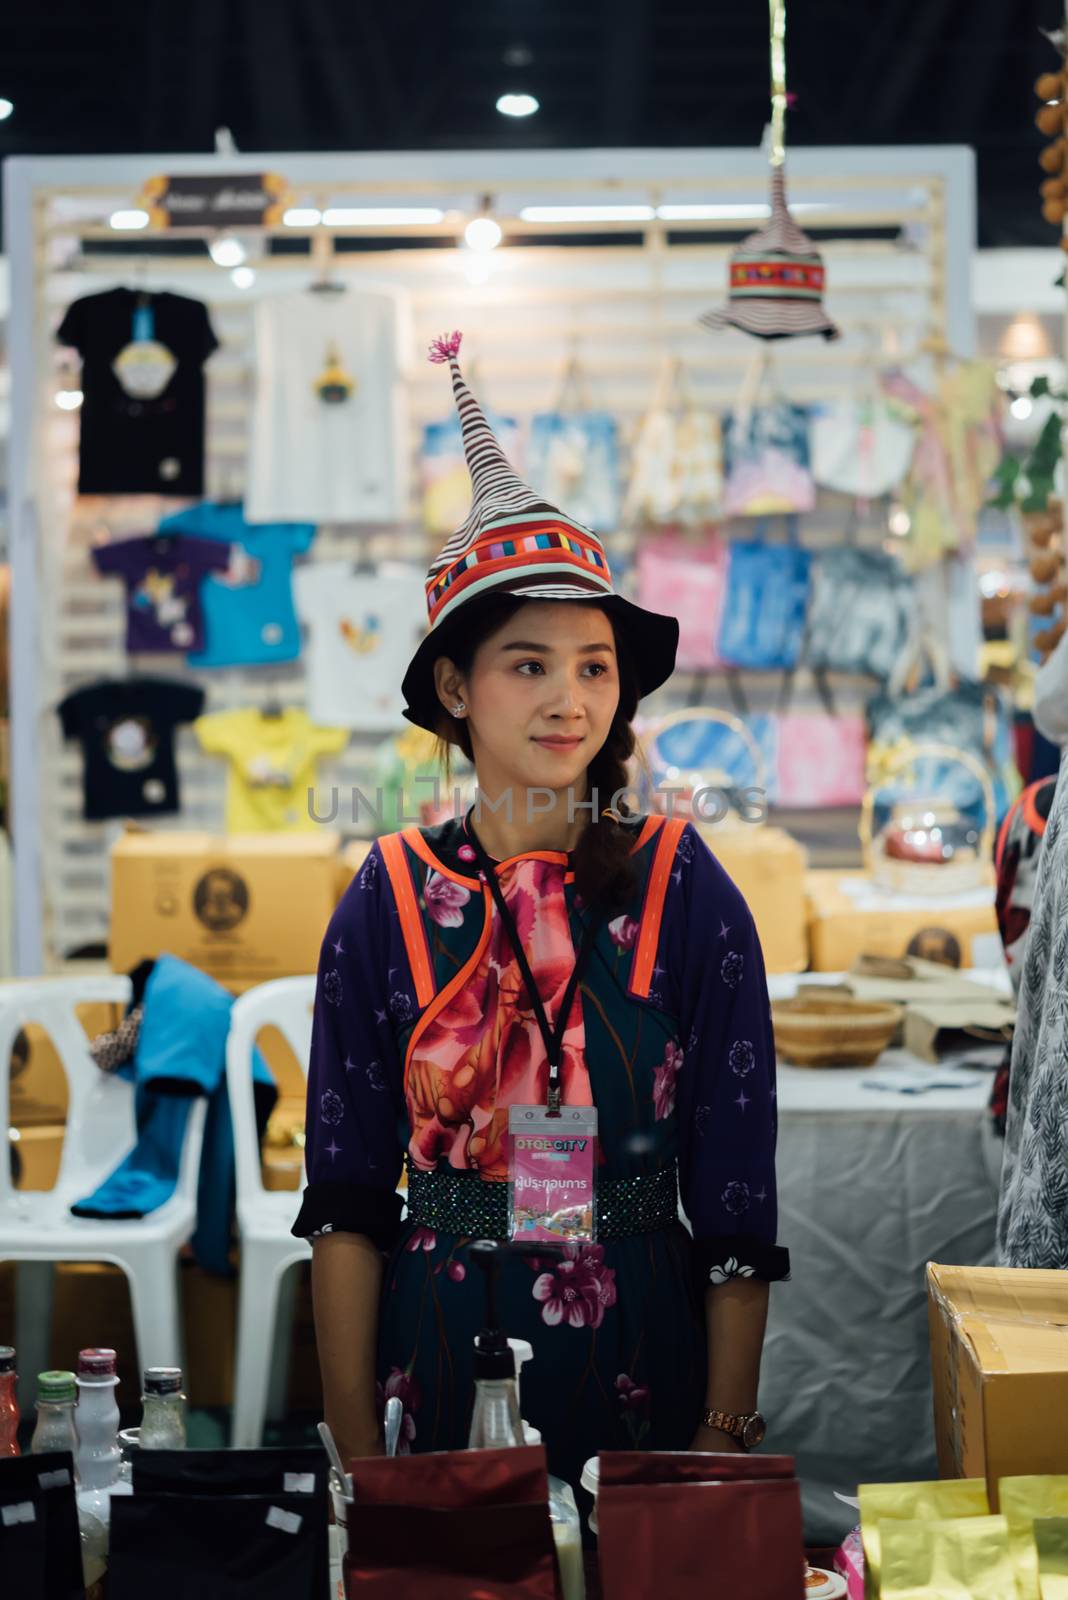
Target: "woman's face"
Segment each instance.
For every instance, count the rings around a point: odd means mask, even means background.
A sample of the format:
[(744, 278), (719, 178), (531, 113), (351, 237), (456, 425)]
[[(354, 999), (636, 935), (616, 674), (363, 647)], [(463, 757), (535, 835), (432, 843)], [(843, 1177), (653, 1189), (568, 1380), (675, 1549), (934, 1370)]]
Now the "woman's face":
[(457, 674), (448, 662), (437, 663), (438, 692), (447, 708), (461, 698), (465, 704), (479, 786), (488, 794), (499, 797), (507, 787), (584, 791), (586, 769), (606, 741), (619, 701), (620, 681), (612, 628), (606, 613), (589, 606), (547, 601), (526, 603), (478, 648), (467, 676)]

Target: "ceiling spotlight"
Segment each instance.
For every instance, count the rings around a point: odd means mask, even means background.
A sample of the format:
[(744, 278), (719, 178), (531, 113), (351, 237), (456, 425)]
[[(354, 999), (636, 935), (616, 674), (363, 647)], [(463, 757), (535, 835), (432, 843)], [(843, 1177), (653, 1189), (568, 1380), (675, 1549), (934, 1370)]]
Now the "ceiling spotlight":
[(305, 228), (317, 226), (321, 220), (321, 212), (316, 208), (306, 207), (288, 208), (284, 213), (282, 220), (285, 226), (297, 228)]
[(235, 237), (221, 237), (210, 241), (209, 253), (214, 263), (222, 268), (236, 268), (245, 262), (247, 255), (246, 247)]
[(251, 287), (257, 278), (254, 270), (246, 265), (238, 265), (230, 273), (231, 282), (238, 290), (245, 290)]
[(109, 224), (112, 229), (119, 231), (139, 231), (149, 226), (150, 218), (148, 212), (142, 209), (124, 209), (113, 212), (109, 219)]
[(526, 118), (536, 113), (540, 108), (539, 102), (534, 95), (524, 92), (507, 92), (500, 95), (496, 102), (496, 109), (500, 114), (515, 118)]
[(492, 217), (483, 214), (472, 219), (465, 228), (465, 241), (472, 251), (483, 253), (491, 251), (499, 245), (503, 236), (501, 227)]
[(0, 97), (0, 121), (6, 120), (12, 115), (15, 108), (13, 102), (9, 99)]
[(79, 408), (83, 402), (83, 392), (79, 389), (64, 389), (57, 392), (55, 402), (58, 408), (65, 411), (73, 411)]
[(1025, 420), (1031, 415), (1033, 408), (1032, 398), (1026, 395), (1021, 395), (1014, 398), (1009, 407), (1011, 415), (1018, 420)]

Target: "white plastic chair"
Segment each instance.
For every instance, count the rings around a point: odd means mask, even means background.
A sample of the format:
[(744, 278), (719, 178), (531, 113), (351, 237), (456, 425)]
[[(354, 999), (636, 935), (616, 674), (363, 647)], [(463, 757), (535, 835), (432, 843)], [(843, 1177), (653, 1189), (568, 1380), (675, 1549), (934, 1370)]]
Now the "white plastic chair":
[[(131, 981), (124, 976), (99, 976), (33, 980), (0, 985), (0, 1105), (6, 1126), (11, 1051), (20, 1029), (35, 1023), (47, 1032), (61, 1059), (68, 1081), (70, 1106), (57, 1183), (51, 1191), (21, 1191), (12, 1186), (6, 1150), (0, 1160), (0, 1259), (19, 1263), (104, 1262), (119, 1266), (127, 1276), (140, 1365), (181, 1364), (182, 1342), (177, 1279), (177, 1254), (194, 1230), (205, 1101), (199, 1096), (191, 1109), (175, 1192), (161, 1207), (140, 1219), (91, 1219), (72, 1216), (69, 1205), (93, 1193), (135, 1143), (134, 1088), (130, 1082), (99, 1069), (89, 1054), (89, 1041), (77, 1015), (77, 1006), (95, 1002), (129, 1004)], [(47, 1337), (47, 1320), (40, 1314), (51, 1306), (48, 1293), (36, 1316), (38, 1343)], [(91, 1343), (94, 1330), (85, 1327), (78, 1336)]]
[(266, 1416), (283, 1279), (290, 1266), (310, 1258), (310, 1246), (290, 1232), (300, 1202), (293, 1191), (268, 1191), (263, 1186), (260, 1149), (256, 1127), (251, 1056), (261, 1030), (277, 1027), (306, 1075), (310, 1053), (315, 976), (298, 976), (266, 982), (238, 997), (233, 1006), (227, 1046), (227, 1073), (236, 1163), (236, 1208), (241, 1247), (235, 1386), (231, 1441), (234, 1447), (259, 1446)]

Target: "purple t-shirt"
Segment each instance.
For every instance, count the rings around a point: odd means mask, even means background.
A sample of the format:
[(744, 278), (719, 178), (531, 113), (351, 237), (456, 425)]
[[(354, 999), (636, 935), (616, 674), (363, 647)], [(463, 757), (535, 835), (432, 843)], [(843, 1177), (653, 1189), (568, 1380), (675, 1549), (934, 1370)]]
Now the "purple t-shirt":
[(126, 584), (128, 611), (126, 648), (128, 653), (149, 652), (183, 653), (202, 650), (205, 642), (200, 586), (209, 574), (225, 571), (230, 563), (230, 546), (214, 540), (159, 534), (121, 540), (93, 548), (93, 561), (101, 574), (120, 576)]

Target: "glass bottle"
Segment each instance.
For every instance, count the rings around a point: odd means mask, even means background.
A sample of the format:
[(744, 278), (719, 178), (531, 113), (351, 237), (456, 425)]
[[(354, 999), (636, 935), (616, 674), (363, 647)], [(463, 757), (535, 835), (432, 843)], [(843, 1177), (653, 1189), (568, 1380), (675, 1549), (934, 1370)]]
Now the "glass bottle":
[(118, 1442), (119, 1414), (115, 1392), (119, 1380), (116, 1374), (117, 1356), (113, 1349), (90, 1348), (79, 1352), (77, 1381), (78, 1401), (76, 1424), (79, 1442), (77, 1463), (79, 1479), (83, 1490), (109, 1489), (117, 1480), (121, 1463), (121, 1453)]
[(0, 1346), (0, 1457), (20, 1455), (17, 1437), (20, 1416), (16, 1392), (17, 1379), (15, 1350), (8, 1346)]
[(38, 1375), (36, 1404), (37, 1422), (31, 1442), (31, 1453), (40, 1454), (52, 1451), (69, 1451), (77, 1458), (79, 1442), (74, 1416), (77, 1399), (76, 1382), (74, 1372), (51, 1370)]
[(185, 1449), (186, 1443), (185, 1396), (182, 1392), (182, 1371), (176, 1367), (154, 1367), (145, 1370), (143, 1381), (143, 1412), (138, 1441), (140, 1449)]

